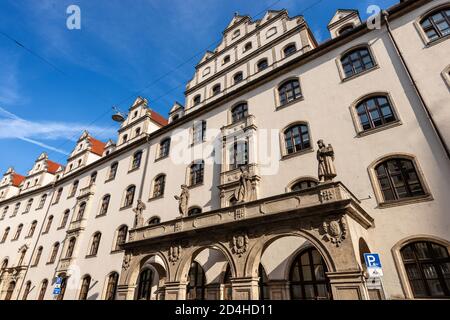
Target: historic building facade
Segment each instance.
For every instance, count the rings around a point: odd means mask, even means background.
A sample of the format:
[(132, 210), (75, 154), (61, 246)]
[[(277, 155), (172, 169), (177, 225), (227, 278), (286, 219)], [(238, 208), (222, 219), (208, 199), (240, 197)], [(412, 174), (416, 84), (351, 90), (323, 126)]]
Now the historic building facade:
[[(167, 120), (150, 109), (149, 102), (139, 96), (121, 121), (117, 141), (101, 142), (84, 131), (65, 165), (53, 162), (43, 152), (25, 177), (9, 169), (0, 183), (0, 299), (360, 299), (450, 298), (450, 218), (448, 214), (450, 182), (449, 150), (450, 136), (450, 60), (450, 1), (401, 1), (372, 21), (362, 22), (356, 10), (338, 10), (328, 25), (332, 39), (318, 45), (303, 16), (289, 17), (287, 11), (268, 11), (260, 21), (236, 14), (223, 33), (223, 40), (213, 52), (207, 52), (196, 67), (194, 78), (187, 84), (185, 105), (174, 103)], [(380, 253), (384, 276), (380, 279), (369, 278), (363, 254)], [(56, 278), (62, 279), (60, 295), (53, 295)]]

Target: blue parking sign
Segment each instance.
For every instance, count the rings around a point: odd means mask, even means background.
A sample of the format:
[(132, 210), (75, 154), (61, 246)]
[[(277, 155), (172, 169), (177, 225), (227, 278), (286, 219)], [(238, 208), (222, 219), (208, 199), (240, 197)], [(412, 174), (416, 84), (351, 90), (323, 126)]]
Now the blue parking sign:
[(365, 261), (367, 268), (382, 268), (379, 256), (379, 254), (375, 253), (365, 253), (364, 256)]
[(59, 295), (61, 292), (61, 288), (54, 288), (53, 293), (55, 295)]

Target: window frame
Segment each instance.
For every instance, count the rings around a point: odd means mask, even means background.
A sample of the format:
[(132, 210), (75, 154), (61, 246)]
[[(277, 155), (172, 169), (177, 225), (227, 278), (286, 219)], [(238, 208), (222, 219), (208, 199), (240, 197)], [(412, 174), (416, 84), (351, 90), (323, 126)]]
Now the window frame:
[[(369, 43), (360, 43), (349, 48), (343, 52), (336, 58), (336, 62), (341, 80), (341, 82), (345, 82), (358, 77), (366, 74), (379, 68), (378, 61), (376, 56), (372, 47)], [(373, 66), (358, 73), (350, 75), (351, 76), (346, 76), (343, 65), (342, 61), (345, 56), (350, 55), (354, 51), (359, 50), (363, 50), (363, 49), (367, 50), (372, 60)]]
[[(293, 191), (293, 187), (298, 184), (304, 182), (315, 182), (317, 187), (318, 183), (319, 185), (319, 182), (317, 178), (312, 176), (303, 176), (298, 178), (297, 178), (292, 181), (288, 184), (286, 188), (286, 192), (298, 192), (294, 190)], [(314, 188), (315, 186), (312, 186), (302, 190), (300, 191), (304, 191), (310, 188)]]
[[(186, 184), (190, 187), (201, 186), (204, 182), (205, 174), (205, 162), (203, 159), (199, 159), (194, 161), (189, 165), (188, 170), (188, 184)], [(193, 170), (194, 167), (199, 167), (202, 169)], [(201, 179), (197, 177), (200, 175)]]
[[(242, 71), (237, 71), (237, 72), (233, 74), (232, 79), (232, 86), (234, 86), (243, 83), (245, 79), (244, 76), (244, 72)], [(237, 82), (236, 80), (239, 75), (240, 77)]]
[[(154, 199), (164, 197), (166, 184), (166, 178), (167, 178), (166, 174), (162, 173), (158, 175), (153, 179), (151, 195), (150, 199)], [(159, 179), (163, 179), (162, 185), (161, 183), (159, 186), (159, 190), (158, 194), (155, 193), (156, 191), (157, 184)]]
[(425, 46), (425, 47), (429, 47), (439, 43), (446, 40), (446, 39), (450, 38), (450, 33), (446, 35), (444, 35), (434, 40), (430, 40), (426, 32), (422, 26), (422, 22), (423, 23), (425, 19), (429, 19), (432, 15), (439, 13), (441, 11), (450, 10), (450, 6), (447, 2), (442, 4), (434, 7), (428, 10), (423, 14), (417, 18), (414, 24)]
[[(314, 141), (310, 127), (308, 122), (302, 121), (298, 121), (290, 124), (283, 128), (280, 132), (280, 145), (282, 161), (284, 159), (288, 159), (292, 157), (314, 151), (314, 145), (313, 141)], [(286, 144), (285, 132), (292, 128), (297, 126), (305, 126), (307, 127), (310, 144), (310, 146), (294, 152), (292, 153), (288, 153), (287, 149)]]
[[(142, 158), (144, 154), (144, 152), (143, 150), (139, 150), (135, 152), (134, 152), (131, 159), (130, 167), (129, 172), (135, 171), (140, 169), (142, 165)], [(139, 159), (139, 160), (136, 159), (140, 158)], [(140, 163), (137, 163), (138, 162)]]
[[(276, 109), (280, 109), (286, 107), (304, 99), (302, 89), (302, 85), (299, 77), (295, 76), (293, 77), (289, 77), (278, 83), (276, 87), (274, 88), (275, 92)], [(280, 88), (281, 88), (289, 83), (295, 82), (293, 81), (298, 81), (299, 95), (294, 95), (294, 97), (291, 101), (286, 100), (286, 102), (282, 103), (281, 99)], [(295, 88), (290, 88), (293, 89), (295, 94)]]
[(171, 138), (169, 137), (165, 137), (167, 138), (162, 139), (158, 145), (158, 156), (156, 160), (162, 159), (168, 157), (169, 157), (170, 153), (171, 142)]
[[(297, 43), (295, 42), (291, 42), (287, 44), (282, 48), (282, 59), (286, 59), (286, 58), (290, 57), (299, 51), (299, 49), (297, 47)], [(287, 49), (291, 47), (294, 47), (295, 49), (295, 50), (286, 54)]]

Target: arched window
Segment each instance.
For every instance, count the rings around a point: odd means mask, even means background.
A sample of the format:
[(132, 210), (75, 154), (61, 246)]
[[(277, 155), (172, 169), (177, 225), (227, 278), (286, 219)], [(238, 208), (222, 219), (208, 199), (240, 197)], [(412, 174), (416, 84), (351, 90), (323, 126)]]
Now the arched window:
[(72, 257), (73, 255), (76, 242), (76, 238), (75, 237), (71, 237), (73, 238), (70, 238), (66, 252), (65, 258), (67, 259)]
[(270, 291), (268, 285), (268, 278), (263, 266), (260, 263), (258, 270), (259, 282), (258, 280), (259, 292), (259, 299), (262, 300), (269, 300), (270, 298)]
[(66, 225), (69, 218), (70, 212), (70, 211), (68, 208), (63, 214), (63, 216), (61, 222), (60, 228), (65, 228)]
[(352, 25), (348, 25), (343, 27), (338, 31), (339, 36), (340, 35), (343, 35), (349, 32), (354, 29), (354, 26)]
[(239, 168), (248, 164), (249, 162), (248, 142), (246, 141), (235, 141), (231, 147), (230, 154), (230, 170), (238, 169)]
[(13, 216), (16, 216), (20, 208), (20, 204), (22, 203), (18, 202), (20, 203), (16, 203), (13, 213), (12, 217)]
[(13, 240), (17, 240), (20, 236), (21, 232), (23, 228), (23, 224), (19, 224), (19, 225), (16, 230), (15, 236), (14, 236)]
[(413, 161), (401, 158), (392, 158), (381, 163), (376, 166), (375, 169), (376, 174), (383, 197), (384, 201), (391, 201), (423, 195), (426, 194), (420, 180)]
[(239, 36), (240, 36), (240, 29), (238, 29), (234, 31), (232, 37), (232, 39), (234, 39)]
[(188, 281), (187, 287), (186, 298), (188, 300), (205, 300), (205, 285), (206, 279), (204, 271), (200, 264), (195, 261), (193, 261), (190, 268), (187, 281)]
[(222, 65), (224, 65), (230, 62), (230, 56), (228, 55), (224, 57), (223, 60)]
[(268, 68), (269, 64), (268, 66), (268, 61), (267, 59), (264, 59), (260, 60), (257, 64), (257, 68), (258, 72), (262, 71)]
[(91, 277), (88, 275), (86, 276), (84, 276), (82, 280), (82, 283), (79, 296), (79, 300), (86, 300), (89, 292), (89, 289), (91, 281)]
[(194, 95), (193, 102), (193, 106), (196, 106), (200, 104), (201, 102), (201, 95), (196, 95), (195, 97)]
[(197, 185), (203, 183), (204, 175), (204, 162), (205, 161), (201, 160), (193, 163), (190, 167), (190, 185), (192, 186)]
[(50, 217), (49, 215), (47, 222), (46, 227), (43, 233), (45, 234), (49, 232), (53, 221), (53, 215), (51, 215)]
[(77, 217), (77, 220), (75, 221), (79, 221), (83, 219), (86, 208), (86, 202), (82, 202), (79, 206)]
[(420, 23), (423, 30), (427, 36), (430, 42), (444, 37), (450, 34), (450, 7), (440, 9), (429, 14), (424, 18), (422, 19)]
[(149, 219), (148, 224), (149, 225), (156, 225), (161, 223), (161, 221), (160, 217), (153, 217)]
[(154, 198), (163, 196), (164, 194), (166, 177), (163, 173), (162, 175), (159, 175), (154, 181), (153, 192), (153, 196)]
[(126, 133), (124, 136), (123, 134), (122, 143), (123, 143), (127, 142), (128, 138), (128, 136)]
[(218, 95), (221, 91), (221, 85), (219, 84), (217, 84), (213, 86), (212, 91), (212, 96), (214, 96)]
[(244, 48), (244, 52), (248, 51), (252, 49), (252, 44), (253, 43), (249, 42), (245, 44)]
[(298, 124), (290, 127), (284, 131), (286, 153), (289, 154), (295, 153), (300, 151), (311, 147), (309, 132), (307, 124)]
[(170, 146), (171, 139), (169, 138), (167, 138), (162, 141), (161, 140), (159, 151), (159, 156), (160, 158), (169, 156)]
[(115, 178), (117, 172), (118, 166), (118, 162), (113, 162), (115, 163), (111, 164), (111, 167), (110, 167), (108, 180), (111, 180)]
[(63, 188), (59, 188), (57, 191), (54, 203), (56, 203), (54, 204), (58, 203), (61, 197), (63, 190)]
[(301, 97), (302, 96), (301, 91), (300, 84), (298, 79), (292, 79), (282, 83), (278, 88), (279, 100), (280, 105), (282, 106)]
[(1, 218), (0, 219), (0, 220), (4, 219), (9, 209), (9, 206), (5, 206), (7, 207), (4, 207)]
[(115, 296), (116, 296), (118, 282), (119, 278), (119, 274), (116, 272), (114, 272), (109, 275), (107, 285), (106, 291), (105, 300), (115, 300)]
[(59, 250), (60, 244), (59, 242), (58, 242), (54, 244), (52, 250), (50, 258), (48, 263), (51, 264), (53, 264), (56, 260), (57, 255)]
[(127, 207), (132, 206), (134, 200), (135, 190), (136, 189), (134, 185), (133, 185), (131, 186), (130, 186), (126, 189), (124, 203), (123, 207)]
[(99, 216), (102, 216), (107, 214), (111, 197), (110, 195), (105, 195), (102, 199), (101, 206), (99, 214)]
[(284, 57), (287, 57), (295, 53), (297, 50), (295, 43), (292, 43), (288, 45), (283, 49)]
[(135, 131), (135, 137), (139, 136), (141, 132), (141, 128), (137, 128)]
[(237, 205), (238, 201), (234, 195), (229, 199), (229, 206), (233, 206)]
[(132, 166), (131, 168), (132, 170), (137, 169), (140, 167), (141, 163), (142, 156), (143, 152), (142, 151), (138, 151), (133, 155)]
[(2, 262), (2, 263), (0, 267), (0, 271), (1, 271), (5, 270), (8, 266), (8, 262), (9, 262), (7, 258), (5, 258)]
[(151, 287), (153, 280), (153, 272), (151, 269), (147, 268), (140, 272), (139, 281), (137, 299), (140, 300), (150, 300), (151, 296)]
[(72, 186), (71, 193), (70, 191), (69, 197), (71, 197), (75, 196), (79, 183), (78, 179), (77, 181), (74, 182)]
[(8, 285), (6, 295), (4, 300), (8, 301), (11, 300), (16, 284), (16, 282), (15, 281), (11, 281)]
[(307, 189), (318, 185), (318, 183), (316, 180), (308, 179), (303, 179), (293, 184), (291, 188), (291, 191), (299, 191)]
[(411, 289), (415, 298), (437, 298), (450, 297), (450, 257), (447, 248), (441, 245), (431, 242), (419, 241), (407, 245), (401, 249), (401, 255)]
[(4, 243), (6, 240), (10, 231), (10, 227), (7, 227), (4, 232), (2, 238), (1, 243)]
[(31, 283), (32, 285), (31, 281), (27, 281), (25, 287), (23, 295), (22, 300), (27, 300), (29, 294), (31, 290)]
[(89, 185), (91, 185), (95, 183), (97, 178), (97, 172), (93, 172), (90, 177), (90, 180)]
[(172, 121), (175, 121), (179, 119), (180, 117), (180, 115), (178, 114), (176, 114), (172, 116)]
[(202, 209), (198, 207), (193, 207), (188, 210), (188, 216), (193, 216), (198, 215), (202, 213)]
[(119, 228), (117, 232), (116, 244), (115, 245), (115, 250), (121, 250), (121, 248), (120, 246), (124, 244), (126, 241), (128, 231), (128, 227), (125, 225)]
[(360, 73), (366, 70), (373, 68), (375, 64), (371, 55), (368, 48), (359, 48), (354, 50), (353, 50), (344, 55), (341, 59), (342, 67), (344, 71), (346, 78)]
[(100, 243), (101, 238), (101, 234), (102, 233), (98, 232), (93, 235), (91, 244), (89, 254), (89, 256), (93, 256), (97, 255)]
[(327, 270), (326, 266), (319, 252), (312, 247), (301, 252), (295, 259), (292, 264), (290, 272), (290, 284), (291, 300), (308, 300), (331, 299), (331, 294), (328, 280), (325, 273)]
[(33, 266), (37, 266), (39, 263), (41, 256), (42, 256), (43, 248), (41, 245), (37, 250), (35, 258), (33, 264)]
[(37, 209), (42, 209), (44, 206), (47, 198), (47, 194), (43, 194), (41, 198), (38, 206)]
[(19, 258), (17, 265), (18, 266), (22, 266), (24, 261), (25, 256), (27, 251), (27, 248), (25, 248), (21, 250)]
[(241, 82), (242, 80), (243, 82), (243, 74), (242, 72), (238, 72), (233, 76), (233, 80), (234, 84), (237, 84)]
[(361, 126), (363, 130), (367, 130), (382, 126), (397, 120), (389, 100), (386, 96), (374, 96), (376, 97), (371, 97), (359, 103), (356, 108), (357, 113)]
[(33, 236), (37, 225), (37, 221), (35, 220), (34, 220), (31, 225), (28, 233), (27, 237), (30, 238)]
[(48, 285), (48, 280), (46, 279), (44, 279), (41, 284), (40, 291), (39, 290), (38, 300), (44, 300), (45, 295)]
[(31, 209), (33, 203), (33, 199), (29, 199), (26, 206), (24, 213), (28, 213)]
[(243, 102), (244, 103), (240, 103), (232, 108), (231, 112), (232, 118), (232, 123), (235, 123), (247, 117), (248, 115), (248, 107), (247, 103)]

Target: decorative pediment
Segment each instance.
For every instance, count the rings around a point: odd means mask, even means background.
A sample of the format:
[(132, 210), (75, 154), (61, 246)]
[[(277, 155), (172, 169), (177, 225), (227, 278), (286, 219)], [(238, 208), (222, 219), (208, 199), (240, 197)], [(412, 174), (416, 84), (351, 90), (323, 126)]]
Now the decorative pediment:
[(3, 175), (8, 175), (14, 173), (15, 172), (13, 167), (9, 167), (5, 174)]
[(274, 17), (275, 16), (280, 13), (286, 10), (269, 10), (269, 12), (268, 10), (262, 19), (261, 19), (259, 23), (262, 24), (263, 24)]
[(86, 129), (82, 134), (78, 140), (78, 142), (79, 142), (88, 138), (89, 137), (89, 133)]
[(170, 108), (170, 113), (174, 113), (184, 108), (185, 107), (178, 102), (175, 102), (171, 109)]
[(39, 161), (43, 160), (48, 158), (48, 156), (46, 152), (42, 152), (44, 153), (41, 153), (36, 162)]
[(335, 24), (335, 23), (348, 17), (355, 14), (357, 15), (359, 14), (357, 10), (347, 9), (338, 9), (335, 14), (329, 23), (328, 26)]
[(116, 145), (111, 139), (109, 140), (108, 140), (105, 146), (105, 149), (110, 148), (116, 146)]
[(144, 98), (139, 96), (139, 97), (136, 98), (136, 99), (131, 106), (130, 109), (131, 110), (143, 104), (148, 105), (148, 100)]
[(233, 26), (242, 21), (245, 19), (249, 19), (251, 17), (247, 16), (243, 16), (236, 12), (234, 16), (228, 25), (226, 29), (227, 30), (232, 28)]

